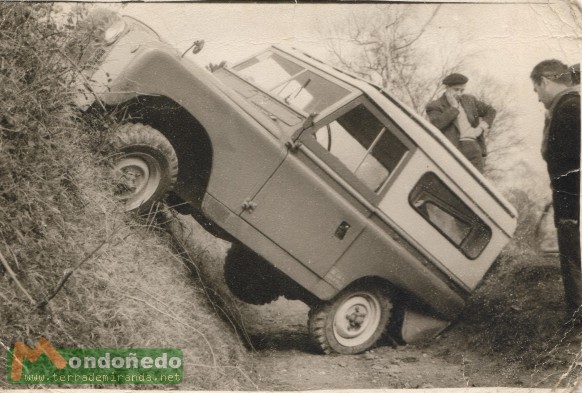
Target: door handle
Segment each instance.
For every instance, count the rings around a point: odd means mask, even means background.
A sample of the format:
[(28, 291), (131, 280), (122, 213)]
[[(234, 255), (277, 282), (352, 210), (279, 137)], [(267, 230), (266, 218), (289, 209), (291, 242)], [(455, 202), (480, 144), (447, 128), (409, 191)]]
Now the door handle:
[(345, 236), (347, 232), (351, 227), (351, 226), (348, 222), (344, 221), (342, 221), (335, 231), (335, 236), (341, 240), (344, 239)]

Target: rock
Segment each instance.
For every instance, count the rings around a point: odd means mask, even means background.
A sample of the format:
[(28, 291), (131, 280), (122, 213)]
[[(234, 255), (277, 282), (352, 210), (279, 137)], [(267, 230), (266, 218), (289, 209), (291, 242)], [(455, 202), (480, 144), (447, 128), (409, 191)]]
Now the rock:
[(402, 371), (398, 365), (395, 365), (391, 366), (389, 370), (390, 370), (391, 373), (402, 373)]

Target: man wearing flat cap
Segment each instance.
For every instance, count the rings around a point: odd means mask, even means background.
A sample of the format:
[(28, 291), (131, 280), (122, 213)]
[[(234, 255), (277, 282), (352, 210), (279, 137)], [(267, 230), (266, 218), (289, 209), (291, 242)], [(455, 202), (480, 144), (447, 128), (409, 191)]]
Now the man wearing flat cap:
[(495, 118), (497, 112), (494, 108), (471, 95), (463, 94), (468, 78), (460, 73), (453, 73), (444, 78), (443, 83), (446, 89), (444, 94), (438, 99), (429, 103), (426, 107), (426, 111), (431, 123), (441, 130), (444, 134), (480, 172), (484, 170), (486, 151), (485, 137)]

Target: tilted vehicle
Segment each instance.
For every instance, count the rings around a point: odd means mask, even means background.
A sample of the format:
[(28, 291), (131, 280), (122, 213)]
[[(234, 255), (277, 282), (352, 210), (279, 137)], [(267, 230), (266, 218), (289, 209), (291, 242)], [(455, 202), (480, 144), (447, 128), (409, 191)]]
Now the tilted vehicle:
[(324, 352), (359, 353), (371, 347), (395, 323), (405, 341), (434, 334), (459, 316), (468, 298), (511, 237), (516, 227), (516, 211), (431, 124), (398, 102), (388, 91), (336, 69), (300, 51), (272, 47), (231, 67), (210, 72), (184, 58), (141, 22), (126, 17), (112, 24), (106, 34), (108, 44), (101, 53), (101, 66), (92, 76), (93, 98), (87, 104), (109, 110), (121, 108), (130, 121), (120, 129), (114, 143), (122, 154), (115, 167), (125, 176), (121, 193), (128, 210), (145, 210), (169, 192), (172, 204), (182, 204), (209, 232), (234, 242), (225, 260), (225, 279), (233, 293), (248, 303), (263, 304), (282, 296), (309, 304), (309, 333)]

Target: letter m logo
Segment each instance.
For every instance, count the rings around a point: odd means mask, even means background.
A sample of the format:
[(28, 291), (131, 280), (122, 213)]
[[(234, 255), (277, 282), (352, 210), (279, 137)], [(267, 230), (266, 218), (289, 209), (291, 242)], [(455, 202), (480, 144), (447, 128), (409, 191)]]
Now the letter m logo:
[(23, 360), (26, 358), (33, 363), (37, 361), (41, 354), (45, 353), (56, 368), (62, 369), (67, 365), (66, 361), (48, 341), (42, 336), (33, 350), (22, 342), (16, 342), (14, 346), (11, 370), (11, 377), (12, 381), (19, 381), (22, 375)]

